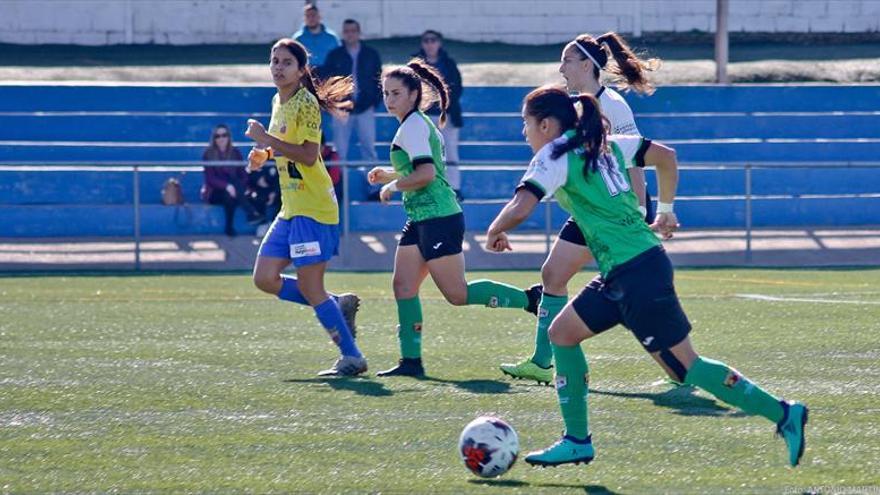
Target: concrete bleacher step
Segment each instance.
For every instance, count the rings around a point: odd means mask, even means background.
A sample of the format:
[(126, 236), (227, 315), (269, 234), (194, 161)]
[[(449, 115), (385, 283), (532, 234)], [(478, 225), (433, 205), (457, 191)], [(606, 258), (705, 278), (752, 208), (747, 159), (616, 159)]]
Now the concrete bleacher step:
[[(221, 122), (229, 126), (235, 143), (251, 142), (244, 135), (247, 120), (252, 115), (243, 113), (189, 114), (139, 113), (131, 112), (94, 113), (0, 113), (3, 141), (90, 141), (113, 142), (182, 142), (207, 144), (215, 125)], [(749, 139), (880, 138), (880, 112), (803, 112), (754, 114), (740, 113), (694, 113), (636, 114), (636, 120), (642, 134), (653, 139), (668, 140), (736, 138)], [(460, 132), (460, 141), (521, 141), (522, 119), (518, 113), (471, 114), (465, 115), (465, 125)], [(381, 113), (377, 118), (377, 141), (391, 141), (399, 125), (395, 117)], [(259, 115), (261, 120), (268, 124), (268, 115)], [(817, 119), (822, 121), (821, 128), (816, 126)]]
[[(134, 210), (132, 205), (0, 205), (0, 217), (4, 218), (0, 225), (0, 237), (128, 236), (132, 236), (134, 231)], [(196, 203), (180, 206), (142, 205), (140, 209), (141, 235), (153, 235), (222, 234), (224, 229), (224, 213), (221, 207)], [(253, 234), (256, 228), (247, 224), (242, 213), (237, 211), (235, 227), (239, 234)]]
[[(134, 212), (131, 205), (0, 205), (0, 237), (125, 236), (133, 236)], [(758, 198), (753, 201), (753, 227), (828, 225), (877, 225), (880, 208), (880, 196), (835, 199), (831, 201), (825, 198), (784, 198), (772, 199)], [(190, 204), (182, 206), (141, 205), (141, 235), (219, 234), (223, 229), (223, 211), (220, 207), (201, 204)], [(676, 211), (682, 224), (689, 228), (719, 228), (742, 227), (745, 223), (745, 202), (740, 198), (716, 198), (712, 199), (684, 199), (677, 201)], [(404, 210), (399, 204), (385, 205), (369, 202), (359, 202), (351, 206), (349, 212), (352, 231), (363, 232), (397, 231), (405, 222)], [(485, 230), (503, 206), (503, 201), (482, 201), (464, 204), (467, 228), (474, 231)], [(546, 212), (542, 204), (523, 225), (522, 230), (544, 229)], [(559, 229), (568, 216), (556, 204), (552, 204), (552, 229)], [(237, 212), (236, 229), (241, 234), (252, 234), (255, 228), (247, 225), (241, 212)]]
[[(255, 86), (235, 86), (192, 84), (147, 83), (122, 86), (118, 84), (71, 84), (57, 83), (42, 85), (7, 83), (0, 86), (0, 112), (31, 111), (130, 111), (266, 113), (275, 89), (267, 85)], [(738, 84), (729, 86), (709, 85), (660, 86), (652, 96), (642, 96), (632, 93), (623, 93), (635, 113), (662, 112), (786, 112), (877, 111), (876, 101), (880, 101), (880, 85), (845, 85)], [(527, 87), (465, 87), (462, 97), (462, 107), (468, 112), (520, 112), (523, 98), (533, 88)]]
[[(853, 138), (844, 139), (789, 140), (783, 139), (768, 140), (752, 139), (670, 140), (663, 141), (677, 150), (679, 159), (682, 163), (764, 161), (802, 161), (806, 162), (827, 161), (875, 161), (880, 155), (880, 138)], [(35, 141), (0, 141), (0, 161), (14, 162), (19, 161), (85, 161), (102, 162), (142, 160), (147, 161), (199, 161), (206, 146), (202, 143), (166, 143), (154, 142), (132, 143), (92, 142), (75, 142), (55, 143), (51, 146)], [(463, 142), (459, 148), (460, 158), (463, 162), (476, 160), (521, 161), (526, 163), (531, 159), (532, 153), (524, 141), (494, 141), (490, 142)], [(378, 143), (376, 149), (380, 160), (387, 161), (389, 153), (388, 143)], [(361, 159), (358, 151), (353, 149), (351, 159)], [(245, 156), (249, 146), (239, 146)]]

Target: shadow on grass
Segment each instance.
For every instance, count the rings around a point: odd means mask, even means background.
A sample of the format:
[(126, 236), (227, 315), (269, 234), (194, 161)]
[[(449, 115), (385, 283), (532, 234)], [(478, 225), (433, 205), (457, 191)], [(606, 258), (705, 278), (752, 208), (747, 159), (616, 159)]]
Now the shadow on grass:
[(350, 391), (360, 395), (379, 397), (392, 396), (393, 392), (385, 388), (383, 384), (378, 382), (356, 377), (329, 377), (325, 378), (293, 379), (282, 380), (285, 383), (320, 384), (325, 384), (336, 390)]
[(459, 388), (475, 394), (501, 394), (510, 392), (510, 383), (502, 381), (482, 379), (464, 380), (453, 380), (437, 378), (426, 376), (417, 379), (422, 381), (453, 385)]
[(502, 488), (520, 488), (524, 487), (549, 488), (583, 489), (585, 494), (596, 495), (619, 495), (619, 492), (615, 492), (602, 485), (587, 485), (575, 484), (553, 483), (530, 483), (522, 480), (508, 479), (503, 480), (497, 479), (470, 479), (469, 483), (486, 486)]
[(607, 391), (590, 389), (590, 393), (600, 395), (624, 398), (643, 399), (652, 401), (654, 405), (675, 410), (675, 414), (686, 416), (747, 416), (744, 412), (726, 407), (711, 399), (695, 395), (696, 388), (688, 386), (682, 386), (659, 393), (638, 393)]

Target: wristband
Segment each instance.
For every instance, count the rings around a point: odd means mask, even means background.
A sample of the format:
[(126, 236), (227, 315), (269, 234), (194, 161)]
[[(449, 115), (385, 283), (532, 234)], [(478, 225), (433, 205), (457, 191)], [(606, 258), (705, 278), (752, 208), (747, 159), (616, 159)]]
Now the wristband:
[(647, 208), (644, 206), (640, 206), (642, 205), (638, 206), (638, 210), (643, 218), (644, 217), (647, 215)]
[(389, 190), (393, 192), (398, 192), (399, 190), (397, 183), (399, 181), (396, 179), (386, 184), (383, 188)]
[(673, 213), (673, 204), (672, 202), (668, 203), (665, 203), (661, 201), (658, 201), (657, 208), (657, 210), (656, 210), (658, 214), (667, 213)]
[(270, 147), (268, 147), (264, 149), (267, 153), (267, 161), (270, 160), (272, 160), (274, 157), (274, 153), (272, 148)]

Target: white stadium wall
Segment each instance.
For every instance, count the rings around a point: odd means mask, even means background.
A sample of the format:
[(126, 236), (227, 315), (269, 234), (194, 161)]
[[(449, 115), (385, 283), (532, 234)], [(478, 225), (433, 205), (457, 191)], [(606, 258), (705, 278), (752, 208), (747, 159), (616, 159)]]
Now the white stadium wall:
[[(429, 28), (441, 31), (449, 38), (470, 41), (499, 41), (512, 43), (539, 44), (561, 42), (580, 32), (600, 33), (611, 30), (634, 35), (651, 32), (714, 31), (716, 0), (331, 0), (318, 0), (327, 26), (338, 31), (343, 19), (350, 17), (360, 21), (366, 37), (372, 38), (416, 35)], [(145, 43), (168, 44), (263, 43), (295, 31), (302, 20), (302, 0), (0, 0), (0, 42), (29, 44), (68, 43), (89, 45)], [(730, 32), (860, 33), (880, 31), (880, 0), (730, 0), (729, 24)]]

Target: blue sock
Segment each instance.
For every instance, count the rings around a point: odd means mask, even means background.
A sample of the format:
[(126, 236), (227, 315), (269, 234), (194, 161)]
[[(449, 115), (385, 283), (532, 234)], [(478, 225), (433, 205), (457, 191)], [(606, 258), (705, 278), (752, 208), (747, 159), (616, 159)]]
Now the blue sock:
[[(282, 287), (277, 296), (279, 299), (305, 305), (309, 305), (308, 301), (300, 291), (298, 287), (298, 280), (292, 276), (282, 275)], [(335, 295), (330, 293), (330, 297), (335, 300), (339, 298)]]
[(347, 356), (362, 357), (361, 353), (357, 347), (336, 301), (331, 297), (322, 303), (314, 307), (317, 318), (330, 335), (332, 339), (340, 349), (342, 355)]

